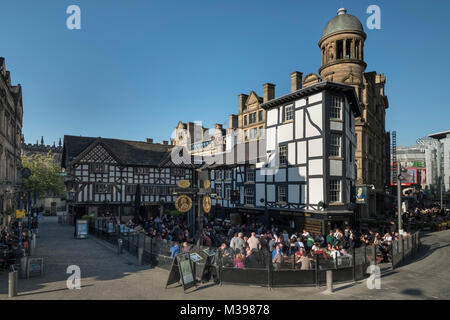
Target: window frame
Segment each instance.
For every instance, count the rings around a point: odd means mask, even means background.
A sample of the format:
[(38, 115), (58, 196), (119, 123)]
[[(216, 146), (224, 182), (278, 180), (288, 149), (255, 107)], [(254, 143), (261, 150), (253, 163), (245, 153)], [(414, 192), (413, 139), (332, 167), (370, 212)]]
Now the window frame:
[[(342, 203), (342, 180), (340, 179), (331, 178), (329, 184), (329, 195), (328, 193), (329, 199), (329, 203)], [(336, 186), (338, 188), (333, 188)], [(337, 183), (337, 184), (334, 183), (338, 182)]]

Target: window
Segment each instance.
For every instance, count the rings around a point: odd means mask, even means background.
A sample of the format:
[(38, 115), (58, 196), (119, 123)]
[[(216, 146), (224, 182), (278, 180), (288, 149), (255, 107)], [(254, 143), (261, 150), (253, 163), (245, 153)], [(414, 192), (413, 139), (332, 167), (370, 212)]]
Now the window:
[(289, 105), (291, 106), (286, 106), (284, 109), (285, 113), (284, 111), (284, 121), (288, 121), (293, 119), (293, 111), (294, 113), (293, 109), (294, 109), (293, 105)]
[(108, 166), (107, 164), (99, 163), (91, 163), (90, 165), (90, 169), (91, 173), (104, 173), (108, 172)]
[(341, 202), (341, 180), (337, 179), (331, 179), (330, 182), (330, 189), (329, 198), (330, 196), (329, 202), (332, 203), (336, 203)]
[(112, 186), (110, 184), (102, 183), (96, 183), (94, 187), (95, 193), (101, 194), (110, 193), (112, 189)]
[(216, 180), (222, 180), (223, 178), (223, 171), (221, 170), (216, 170), (215, 173), (216, 177), (215, 175)]
[(341, 157), (341, 135), (337, 134), (331, 134), (330, 137), (330, 156), (339, 157)]
[(183, 168), (171, 168), (171, 175), (177, 177), (184, 177), (185, 175), (185, 169)]
[(230, 180), (232, 179), (232, 170), (228, 169), (229, 170), (225, 170), (225, 179)]
[(330, 117), (331, 119), (335, 119), (342, 120), (343, 98), (338, 96), (332, 96), (331, 103), (330, 113)]
[(261, 126), (259, 128), (259, 137), (264, 137), (264, 128), (265, 127)]
[(216, 184), (215, 188), (216, 192), (217, 198), (221, 198), (223, 197), (222, 192), (222, 184)]
[(286, 145), (282, 145), (280, 146), (279, 147), (279, 166), (286, 166), (287, 164), (287, 147)]
[(149, 168), (143, 167), (135, 167), (134, 169), (134, 173), (137, 175), (144, 175), (149, 173)]
[(126, 184), (125, 189), (126, 194), (130, 195), (134, 195), (136, 192), (136, 185), (127, 185)]
[(247, 115), (244, 115), (244, 121), (243, 119), (244, 123), (244, 126), (248, 125), (247, 124)]
[(246, 187), (244, 190), (244, 204), (249, 205), (254, 205), (255, 203), (255, 191), (253, 187)]
[(253, 169), (247, 169), (246, 174), (246, 182), (255, 182), (255, 170)]
[(278, 201), (281, 202), (286, 202), (288, 201), (287, 196), (287, 185), (279, 185), (278, 188)]
[(227, 185), (229, 184), (225, 185), (225, 198), (227, 199), (231, 199), (231, 185)]
[(252, 124), (257, 122), (257, 118), (256, 117), (257, 113), (255, 111), (253, 114), (252, 112), (249, 116), (249, 124)]
[(256, 139), (257, 137), (257, 128), (254, 128), (250, 129), (250, 139)]
[(244, 138), (246, 142), (249, 138), (249, 134), (248, 130), (244, 130)]
[(261, 121), (259, 122), (263, 121), (263, 111), (261, 110), (259, 111), (258, 112), (258, 121)]

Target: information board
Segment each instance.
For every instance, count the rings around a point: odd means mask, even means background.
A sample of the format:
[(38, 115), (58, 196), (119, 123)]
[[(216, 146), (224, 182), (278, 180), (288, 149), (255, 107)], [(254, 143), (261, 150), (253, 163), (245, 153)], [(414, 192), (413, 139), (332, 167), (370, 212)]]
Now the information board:
[(77, 220), (76, 228), (77, 232), (76, 231), (76, 236), (78, 239), (82, 239), (87, 238), (88, 234), (88, 221), (86, 220)]
[(185, 290), (195, 286), (195, 278), (193, 272), (192, 265), (189, 253), (183, 253), (185, 254), (180, 254), (176, 256), (177, 261), (179, 268), (180, 275), (184, 289)]
[(38, 276), (42, 276), (43, 272), (43, 258), (28, 258), (27, 274), (27, 278), (32, 277)]

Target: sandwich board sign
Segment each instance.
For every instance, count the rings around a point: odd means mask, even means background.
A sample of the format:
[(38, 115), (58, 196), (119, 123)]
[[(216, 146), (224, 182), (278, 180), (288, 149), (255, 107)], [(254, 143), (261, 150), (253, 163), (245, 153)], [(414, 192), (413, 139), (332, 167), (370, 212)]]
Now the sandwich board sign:
[(77, 220), (76, 227), (76, 238), (79, 239), (83, 239), (88, 237), (88, 221), (86, 220)]
[(43, 272), (43, 258), (30, 258), (29, 256), (28, 260), (27, 271), (27, 278), (38, 276), (42, 276)]
[(171, 284), (178, 282), (181, 280), (183, 287), (185, 291), (190, 288), (197, 285), (196, 283), (193, 271), (192, 264), (189, 253), (184, 253), (176, 255), (173, 260), (171, 269), (167, 283), (166, 287)]

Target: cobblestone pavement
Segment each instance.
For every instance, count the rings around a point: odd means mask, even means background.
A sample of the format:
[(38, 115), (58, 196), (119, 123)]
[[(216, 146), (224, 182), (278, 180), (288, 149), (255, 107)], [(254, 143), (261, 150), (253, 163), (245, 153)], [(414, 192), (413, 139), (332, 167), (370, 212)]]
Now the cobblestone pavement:
[[(270, 290), (261, 287), (228, 285), (218, 286), (211, 283), (200, 286), (192, 292), (185, 294), (181, 287), (165, 289), (168, 271), (158, 268), (136, 265), (136, 258), (127, 254), (117, 255), (112, 246), (94, 237), (80, 240), (73, 239), (74, 230), (72, 226), (59, 225), (55, 217), (47, 217), (40, 223), (40, 234), (37, 251), (34, 256), (44, 258), (44, 276), (27, 279), (19, 279), (18, 296), (14, 298), (8, 298), (7, 273), (0, 273), (0, 299), (43, 299), (60, 300), (83, 299), (89, 300), (96, 299), (245, 299), (292, 299), (299, 300), (310, 299), (314, 300), (325, 299), (450, 299), (450, 275), (447, 270), (450, 259), (450, 230), (424, 235), (422, 239), (424, 245), (415, 262), (385, 274), (381, 280), (381, 289), (368, 290), (365, 281), (335, 286), (335, 292), (331, 294), (324, 294), (325, 288), (277, 288)], [(68, 290), (66, 284), (69, 275), (66, 271), (69, 265), (78, 265), (81, 270), (81, 290)]]

